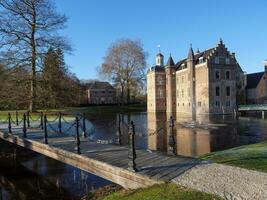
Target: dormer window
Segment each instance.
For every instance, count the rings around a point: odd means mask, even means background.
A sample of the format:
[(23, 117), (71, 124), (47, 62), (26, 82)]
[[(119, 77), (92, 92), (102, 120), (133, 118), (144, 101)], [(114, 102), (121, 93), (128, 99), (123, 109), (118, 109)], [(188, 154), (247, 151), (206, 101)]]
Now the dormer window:
[(204, 63), (204, 58), (202, 57), (199, 58), (199, 63)]

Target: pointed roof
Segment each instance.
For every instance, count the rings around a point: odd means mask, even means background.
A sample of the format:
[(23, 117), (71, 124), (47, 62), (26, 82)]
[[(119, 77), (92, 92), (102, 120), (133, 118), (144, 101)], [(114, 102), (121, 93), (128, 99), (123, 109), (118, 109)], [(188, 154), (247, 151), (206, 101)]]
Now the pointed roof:
[(261, 79), (264, 74), (264, 72), (257, 72), (259, 73), (247, 74), (247, 84), (246, 89), (251, 89), (256, 88)]
[(190, 48), (188, 54), (188, 60), (194, 60), (194, 53), (192, 47), (192, 45), (190, 45)]
[(171, 55), (170, 56), (167, 62), (166, 66), (170, 67), (174, 67), (175, 65), (175, 64)]

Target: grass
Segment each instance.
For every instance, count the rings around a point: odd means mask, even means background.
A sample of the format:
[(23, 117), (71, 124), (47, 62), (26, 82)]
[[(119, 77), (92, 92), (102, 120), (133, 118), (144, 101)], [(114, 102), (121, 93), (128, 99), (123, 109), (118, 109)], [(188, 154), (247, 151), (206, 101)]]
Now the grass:
[(210, 160), (219, 163), (234, 166), (258, 171), (265, 172), (267, 173), (267, 141), (265, 141), (260, 143), (249, 145), (243, 145), (245, 146), (238, 147), (223, 151), (210, 153), (200, 157), (201, 159), (206, 160)]
[(170, 184), (165, 184), (157, 185), (147, 188), (143, 189), (131, 190), (121, 190), (117, 192), (111, 194), (103, 198), (103, 200), (138, 200), (142, 199), (143, 200), (217, 200), (222, 199), (216, 196), (193, 190), (180, 187), (176, 185), (172, 184), (168, 183)]
[(95, 106), (81, 107), (77, 107), (67, 108), (66, 111), (71, 112), (89, 113), (102, 113), (100, 112), (108, 113), (112, 113), (116, 112), (119, 113), (136, 112), (142, 112), (146, 111), (146, 104), (132, 104), (128, 105), (120, 105), (122, 106), (114, 105), (107, 105)]

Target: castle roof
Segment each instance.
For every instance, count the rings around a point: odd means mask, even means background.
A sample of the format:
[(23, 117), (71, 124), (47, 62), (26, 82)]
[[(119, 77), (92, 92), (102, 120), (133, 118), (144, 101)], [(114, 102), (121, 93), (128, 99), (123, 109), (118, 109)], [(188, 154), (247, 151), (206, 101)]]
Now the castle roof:
[[(194, 54), (193, 57), (194, 55), (194, 60), (198, 60), (201, 57), (205, 58), (204, 59), (208, 58), (208, 57), (210, 54), (215, 48), (216, 47), (212, 48), (211, 48), (203, 51), (199, 53)], [(176, 64), (176, 69), (180, 69), (182, 64), (185, 64), (187, 60), (190, 56), (191, 57), (193, 56), (189, 54), (194, 52), (190, 50), (192, 49), (190, 47), (188, 58), (182, 59), (183, 60), (178, 61)]]
[(247, 84), (246, 89), (252, 89), (256, 88), (261, 79), (264, 74), (264, 72), (259, 72), (257, 73), (249, 74), (245, 75), (247, 76)]
[(93, 89), (98, 89), (96, 90), (100, 89), (104, 90), (105, 89), (111, 89), (111, 90), (115, 88), (108, 82), (95, 81), (91, 83), (87, 83), (86, 86), (87, 88), (92, 90)]
[(166, 65), (166, 66), (173, 67), (175, 66), (175, 64), (171, 55), (170, 56)]

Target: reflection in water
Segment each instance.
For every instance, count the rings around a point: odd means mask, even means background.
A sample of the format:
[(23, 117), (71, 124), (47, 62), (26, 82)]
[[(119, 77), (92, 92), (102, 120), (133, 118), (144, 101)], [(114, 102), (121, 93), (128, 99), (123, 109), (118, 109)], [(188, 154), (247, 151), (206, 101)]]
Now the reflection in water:
[[(267, 124), (265, 120), (254, 118), (248, 118), (241, 117), (238, 119), (234, 119), (233, 116), (219, 116), (206, 116), (199, 118), (193, 124), (192, 119), (180, 117), (176, 119), (174, 131), (175, 131), (176, 145), (178, 155), (193, 156), (199, 156), (211, 152), (228, 149), (237, 146), (259, 142), (267, 138)], [(136, 126), (136, 130), (137, 134), (136, 139), (136, 144), (137, 148), (150, 149), (150, 150), (166, 152), (169, 150), (168, 142), (169, 142), (168, 120), (170, 116), (166, 116), (166, 113), (157, 113), (135, 112), (133, 113), (122, 114), (122, 118), (124, 123), (122, 127), (123, 141), (123, 145), (127, 145), (128, 137), (126, 124), (130, 121), (133, 120)], [(94, 135), (94, 139), (108, 139), (115, 138), (116, 134), (118, 113), (101, 113), (87, 116), (94, 126), (95, 130)], [(149, 135), (146, 137), (142, 136), (138, 133), (147, 134)]]
[[(191, 119), (185, 118), (177, 118), (175, 125), (175, 133), (177, 154), (187, 156), (199, 156), (208, 153), (247, 144), (258, 142), (267, 138), (267, 130), (266, 132), (267, 124), (265, 120), (253, 118), (243, 118), (235, 119), (231, 116), (206, 116), (196, 120), (196, 122), (192, 122)], [(169, 132), (168, 123), (165, 116), (165, 113), (147, 113), (147, 122), (148, 132), (158, 131), (162, 125), (164, 128), (161, 132), (148, 138), (148, 148), (152, 150), (164, 150), (168, 149), (166, 141), (169, 137)]]
[[(103, 186), (111, 184), (111, 182), (103, 179), (94, 175), (57, 161), (33, 152), (17, 147), (6, 142), (0, 141), (0, 200), (13, 200), (60, 199), (74, 200), (79, 199), (83, 196)], [(18, 148), (16, 157), (13, 154), (15, 148)]]

